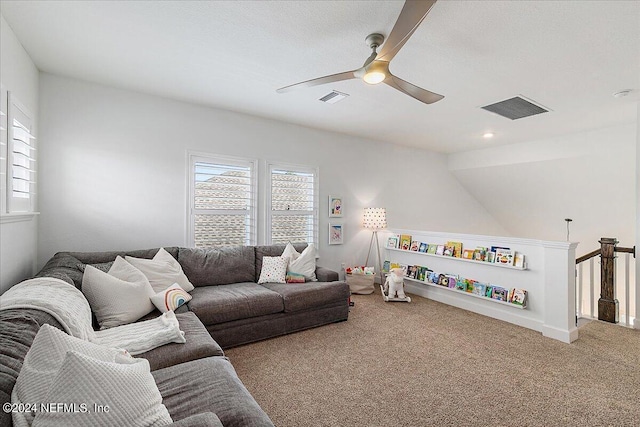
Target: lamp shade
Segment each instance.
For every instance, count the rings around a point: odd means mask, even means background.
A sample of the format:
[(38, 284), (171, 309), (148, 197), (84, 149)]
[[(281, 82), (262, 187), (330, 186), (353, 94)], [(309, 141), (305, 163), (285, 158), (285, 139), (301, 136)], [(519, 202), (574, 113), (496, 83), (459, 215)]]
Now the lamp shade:
[(376, 230), (383, 229), (387, 227), (386, 216), (386, 208), (364, 208), (364, 220), (363, 224), (364, 228)]

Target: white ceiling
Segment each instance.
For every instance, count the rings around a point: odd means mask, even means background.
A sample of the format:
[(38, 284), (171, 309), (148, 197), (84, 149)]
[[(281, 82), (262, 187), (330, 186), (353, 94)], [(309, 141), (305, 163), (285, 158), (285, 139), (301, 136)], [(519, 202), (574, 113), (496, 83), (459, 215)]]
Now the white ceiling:
[[(640, 1), (439, 1), (389, 67), (396, 75), (426, 89), (445, 95), (443, 101), (427, 106), (385, 85), (370, 86), (356, 79), (277, 95), (277, 87), (360, 67), (371, 52), (363, 41), (370, 32), (389, 34), (402, 7), (402, 1), (1, 1), (0, 11), (40, 70), (70, 77), (347, 134), (450, 153), (489, 146), (514, 143), (635, 122), (640, 89)], [(512, 121), (477, 108), (521, 94), (553, 111), (541, 115)], [(331, 106), (317, 100), (333, 89), (350, 94), (347, 99)], [(612, 94), (623, 89), (636, 89), (630, 97), (615, 99)], [(496, 135), (490, 142), (482, 139), (484, 131), (493, 131)]]

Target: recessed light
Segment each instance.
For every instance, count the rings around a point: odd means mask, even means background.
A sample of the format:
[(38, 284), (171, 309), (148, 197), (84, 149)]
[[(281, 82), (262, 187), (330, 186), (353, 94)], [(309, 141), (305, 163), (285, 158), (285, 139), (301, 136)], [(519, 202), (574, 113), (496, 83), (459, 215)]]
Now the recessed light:
[(613, 95), (614, 98), (622, 98), (627, 96), (633, 92), (633, 90), (631, 89), (624, 89), (626, 90), (622, 90), (615, 93)]
[(494, 135), (495, 134), (491, 132), (487, 132), (483, 134), (483, 138), (488, 139), (492, 138)]

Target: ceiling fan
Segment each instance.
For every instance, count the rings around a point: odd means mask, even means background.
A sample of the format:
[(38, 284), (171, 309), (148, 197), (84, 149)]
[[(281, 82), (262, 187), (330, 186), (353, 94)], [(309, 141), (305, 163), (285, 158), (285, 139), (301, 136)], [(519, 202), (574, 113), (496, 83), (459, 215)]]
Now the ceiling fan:
[[(361, 68), (354, 70), (326, 76), (294, 84), (277, 89), (278, 94), (297, 89), (356, 78), (360, 78), (367, 83), (372, 85), (384, 83), (424, 103), (429, 104), (436, 102), (444, 98), (444, 96), (421, 88), (395, 76), (389, 71), (389, 64), (421, 23), (437, 0), (407, 0), (389, 36), (384, 44), (384, 36), (377, 33), (371, 34), (366, 37), (365, 41), (373, 51)], [(379, 53), (376, 49), (382, 45)]]

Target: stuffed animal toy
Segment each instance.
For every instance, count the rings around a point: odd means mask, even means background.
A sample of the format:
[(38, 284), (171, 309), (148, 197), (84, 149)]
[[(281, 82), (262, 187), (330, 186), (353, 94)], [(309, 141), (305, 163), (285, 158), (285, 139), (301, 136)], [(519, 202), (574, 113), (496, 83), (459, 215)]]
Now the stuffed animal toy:
[(383, 290), (387, 295), (388, 298), (395, 298), (397, 293), (397, 298), (406, 298), (404, 291), (403, 269), (399, 268), (392, 268), (390, 272), (385, 281)]

